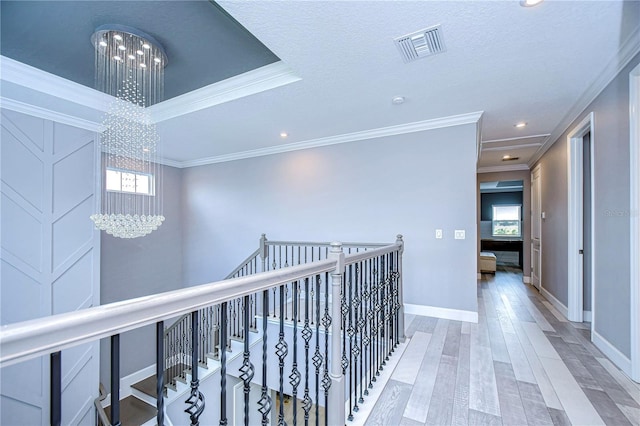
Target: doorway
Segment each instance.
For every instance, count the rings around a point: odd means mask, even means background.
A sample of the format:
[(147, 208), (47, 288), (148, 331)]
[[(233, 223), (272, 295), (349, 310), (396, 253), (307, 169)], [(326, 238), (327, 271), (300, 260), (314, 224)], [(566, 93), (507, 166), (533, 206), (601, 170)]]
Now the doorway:
[(594, 249), (590, 239), (593, 234), (593, 219), (594, 214), (592, 198), (594, 176), (593, 169), (594, 134), (593, 130), (594, 114), (590, 113), (587, 117), (570, 132), (567, 138), (568, 181), (568, 317), (570, 321), (583, 322), (585, 318), (585, 304), (588, 303), (592, 330), (595, 319), (595, 313), (593, 295), (593, 271)]
[(531, 283), (536, 289), (541, 290), (541, 237), (542, 239), (541, 230), (542, 214), (541, 195), (540, 166), (536, 166), (531, 175), (531, 220), (532, 225), (531, 236)]

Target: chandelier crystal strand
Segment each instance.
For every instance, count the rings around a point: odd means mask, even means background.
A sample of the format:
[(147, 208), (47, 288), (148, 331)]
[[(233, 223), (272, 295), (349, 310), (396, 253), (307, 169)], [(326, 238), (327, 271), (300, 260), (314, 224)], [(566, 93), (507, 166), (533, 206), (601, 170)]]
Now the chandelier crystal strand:
[[(132, 28), (112, 25), (98, 28), (91, 38), (95, 48), (96, 85), (98, 89), (114, 97), (103, 120), (104, 131), (101, 135), (102, 160), (100, 170), (103, 191), (100, 212), (90, 216), (97, 228), (119, 238), (134, 238), (146, 235), (157, 229), (164, 222), (162, 189), (163, 179), (163, 167), (158, 163), (159, 137), (147, 108), (162, 100), (164, 87), (164, 68), (167, 62), (164, 51), (157, 41), (150, 36)], [(113, 181), (107, 182), (108, 173)]]

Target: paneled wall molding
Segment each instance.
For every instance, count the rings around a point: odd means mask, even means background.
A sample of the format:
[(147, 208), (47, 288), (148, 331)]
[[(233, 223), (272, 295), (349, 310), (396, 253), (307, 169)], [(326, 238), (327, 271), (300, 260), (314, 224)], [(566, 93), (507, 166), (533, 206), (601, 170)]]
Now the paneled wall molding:
[(181, 162), (179, 167), (192, 167), (210, 164), (220, 163), (244, 159), (319, 147), (372, 139), (418, 132), (467, 124), (478, 124), (482, 118), (483, 112), (476, 112), (403, 124), (327, 137), (264, 148), (211, 157), (190, 161)]

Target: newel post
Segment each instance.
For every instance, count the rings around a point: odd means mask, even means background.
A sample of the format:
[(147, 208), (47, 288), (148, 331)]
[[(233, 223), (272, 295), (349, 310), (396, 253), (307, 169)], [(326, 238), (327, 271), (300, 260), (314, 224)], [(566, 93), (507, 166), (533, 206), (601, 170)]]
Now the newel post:
[(405, 332), (404, 317), (403, 285), (403, 280), (402, 261), (404, 249), (404, 245), (403, 236), (398, 233), (396, 242), (399, 246), (398, 253), (397, 269), (398, 275), (397, 281), (398, 295), (398, 302), (400, 306), (398, 313), (398, 324), (400, 341), (403, 342), (406, 340)]
[(331, 350), (330, 375), (331, 383), (328, 396), (328, 405), (326, 409), (328, 424), (333, 426), (345, 424), (345, 401), (344, 378), (342, 371), (341, 360), (341, 302), (341, 292), (343, 277), (345, 269), (344, 260), (345, 256), (342, 250), (342, 244), (337, 242), (331, 243), (330, 258), (336, 260), (336, 268), (331, 274), (332, 303), (331, 304)]
[(266, 260), (268, 255), (267, 242), (266, 234), (263, 233), (261, 236), (260, 241), (259, 255), (261, 260), (262, 272), (266, 272)]

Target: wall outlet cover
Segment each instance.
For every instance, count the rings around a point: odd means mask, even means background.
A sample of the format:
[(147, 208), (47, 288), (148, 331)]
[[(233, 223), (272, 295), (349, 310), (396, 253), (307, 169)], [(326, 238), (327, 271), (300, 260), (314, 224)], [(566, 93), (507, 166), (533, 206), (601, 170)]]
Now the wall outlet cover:
[(454, 233), (454, 238), (457, 239), (465, 239), (465, 230), (455, 230)]
[(441, 229), (436, 229), (435, 234), (435, 238), (438, 239), (442, 239), (443, 237), (443, 230)]

